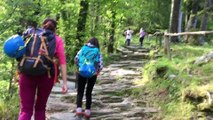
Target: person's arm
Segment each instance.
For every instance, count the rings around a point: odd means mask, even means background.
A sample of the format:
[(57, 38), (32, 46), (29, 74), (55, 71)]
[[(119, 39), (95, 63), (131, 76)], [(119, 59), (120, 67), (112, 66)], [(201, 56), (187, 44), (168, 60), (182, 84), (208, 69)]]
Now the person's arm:
[(102, 54), (99, 54), (99, 62), (97, 74), (98, 76), (100, 72), (103, 68), (103, 59)]
[(75, 64), (79, 64), (78, 63), (79, 58), (78, 58), (81, 51), (82, 50), (79, 50), (74, 59)]
[(63, 81), (62, 92), (65, 93), (68, 91), (67, 84), (67, 75), (66, 64), (61, 64), (60, 66), (62, 78)]
[(64, 43), (62, 39), (58, 36), (56, 36), (56, 57), (58, 58), (60, 66), (61, 73), (63, 82), (62, 91), (62, 93), (66, 93), (68, 91), (67, 82), (67, 77), (66, 62), (66, 58), (65, 54)]

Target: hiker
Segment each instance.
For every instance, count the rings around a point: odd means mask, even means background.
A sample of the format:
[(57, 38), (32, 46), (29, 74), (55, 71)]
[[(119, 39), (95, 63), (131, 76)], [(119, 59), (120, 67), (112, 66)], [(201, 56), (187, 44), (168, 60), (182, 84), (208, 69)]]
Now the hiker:
[(124, 33), (126, 37), (125, 45), (129, 46), (132, 38), (133, 30), (132, 31), (129, 27)]
[(37, 23), (35, 21), (31, 21), (30, 23), (29, 21), (29, 25), (27, 29), (27, 31), (26, 29), (23, 33), (23, 36), (26, 38), (30, 36), (32, 34), (37, 34), (42, 32), (42, 28), (37, 28)]
[[(54, 75), (50, 74), (49, 75), (49, 71), (41, 75), (30, 75), (28, 73), (22, 72), (20, 69), (20, 79), (19, 83), (20, 91), (19, 89), (20, 101), (20, 111), (18, 120), (31, 120), (31, 118), (34, 112), (34, 120), (44, 120), (46, 119), (45, 114), (46, 104), (51, 91), (54, 84)], [(66, 93), (68, 89), (67, 86), (66, 62), (66, 60), (64, 47), (64, 43), (61, 37), (57, 36), (56, 33), (57, 22), (52, 19), (48, 18), (43, 21), (42, 25), (42, 29), (45, 31), (50, 31), (52, 36), (50, 37), (54, 38), (55, 47), (54, 52), (54, 56), (58, 59), (60, 67), (62, 77), (63, 81), (62, 90), (63, 93)], [(20, 62), (22, 61), (18, 61), (21, 68)], [(24, 64), (28, 62), (29, 61), (25, 61)], [(36, 37), (36, 34), (32, 35)], [(43, 52), (43, 49), (41, 49), (41, 52)], [(36, 73), (32, 73), (30, 74), (34, 74)]]
[(140, 48), (144, 47), (143, 46), (143, 41), (146, 33), (145, 32), (143, 29), (144, 28), (141, 28), (139, 34), (139, 36)]
[[(79, 69), (77, 73), (77, 79), (78, 84), (77, 91), (77, 100), (76, 117), (79, 118), (83, 117), (88, 118), (90, 118), (91, 114), (92, 95), (93, 88), (95, 84), (97, 77), (102, 69), (103, 67), (102, 54), (101, 56), (98, 39), (94, 37), (92, 37), (80, 50), (75, 57), (75, 62), (77, 65)], [(83, 112), (82, 105), (82, 101), (86, 84), (87, 84), (86, 91), (86, 108)], [(87, 64), (88, 62), (88, 66)]]

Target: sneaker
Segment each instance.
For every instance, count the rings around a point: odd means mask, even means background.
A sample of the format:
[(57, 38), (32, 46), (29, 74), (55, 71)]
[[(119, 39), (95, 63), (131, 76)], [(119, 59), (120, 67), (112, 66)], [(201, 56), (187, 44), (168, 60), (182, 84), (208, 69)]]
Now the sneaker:
[(86, 118), (90, 118), (91, 114), (91, 110), (87, 109), (86, 109), (84, 113), (84, 115)]
[(76, 110), (76, 116), (81, 115), (83, 115), (83, 111), (81, 107), (78, 107)]

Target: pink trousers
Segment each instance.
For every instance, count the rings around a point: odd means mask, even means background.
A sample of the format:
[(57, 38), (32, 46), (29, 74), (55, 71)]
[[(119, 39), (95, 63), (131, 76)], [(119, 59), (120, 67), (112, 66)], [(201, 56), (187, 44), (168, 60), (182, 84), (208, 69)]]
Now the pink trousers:
[(31, 76), (23, 74), (21, 74), (20, 77), (19, 86), (20, 104), (20, 108), (19, 119), (17, 120), (31, 120), (31, 118), (34, 112), (34, 120), (45, 120), (45, 118), (46, 104), (51, 91), (54, 83), (53, 84), (54, 78), (52, 77), (50, 78), (49, 79), (47, 74), (40, 76)]

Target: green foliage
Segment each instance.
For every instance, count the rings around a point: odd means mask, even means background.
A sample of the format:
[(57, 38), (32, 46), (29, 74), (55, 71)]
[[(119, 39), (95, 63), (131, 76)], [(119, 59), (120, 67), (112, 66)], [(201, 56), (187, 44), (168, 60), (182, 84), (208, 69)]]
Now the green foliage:
[(13, 94), (12, 98), (8, 92), (9, 82), (5, 81), (1, 81), (0, 79), (0, 119), (3, 120), (13, 120), (17, 119), (19, 108), (19, 98), (17, 92), (18, 92), (17, 90), (17, 86), (16, 86), (14, 91), (16, 92), (14, 93)]
[(4, 100), (0, 98), (0, 119), (3, 120), (16, 120), (19, 112), (19, 99), (17, 94), (15, 95), (11, 98), (6, 100)]
[(9, 92), (8, 91), (9, 85), (7, 81), (0, 81), (0, 99), (4, 99), (3, 100), (7, 98), (8, 98), (8, 94), (5, 94)]

